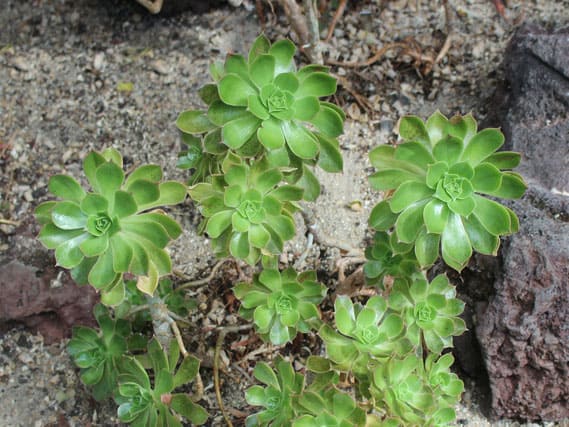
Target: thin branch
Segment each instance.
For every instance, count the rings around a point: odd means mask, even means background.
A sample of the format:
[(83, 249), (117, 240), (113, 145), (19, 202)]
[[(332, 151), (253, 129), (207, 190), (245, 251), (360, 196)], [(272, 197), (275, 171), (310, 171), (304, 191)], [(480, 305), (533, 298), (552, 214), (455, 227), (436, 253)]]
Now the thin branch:
[(319, 64), (323, 64), (323, 60), (320, 43), (319, 27), (317, 9), (315, 0), (303, 0), (308, 29), (309, 37), (307, 41), (309, 45), (303, 46), (305, 51), (311, 62)]
[(337, 23), (344, 13), (347, 2), (347, 0), (340, 0), (338, 7), (333, 17), (328, 29), (327, 35), (325, 39), (326, 43), (327, 41), (328, 43), (332, 36)]
[(240, 325), (236, 326), (229, 326), (217, 329), (219, 332), (216, 342), (213, 364), (214, 384), (216, 398), (219, 408), (228, 427), (234, 427), (225, 409), (221, 394), (219, 376), (219, 371), (221, 347), (222, 347), (225, 337), (228, 333), (241, 331), (243, 330), (250, 329), (253, 325)]
[(20, 222), (19, 221), (15, 221), (6, 219), (0, 218), (0, 224), (4, 224), (8, 225), (19, 226), (20, 224)]

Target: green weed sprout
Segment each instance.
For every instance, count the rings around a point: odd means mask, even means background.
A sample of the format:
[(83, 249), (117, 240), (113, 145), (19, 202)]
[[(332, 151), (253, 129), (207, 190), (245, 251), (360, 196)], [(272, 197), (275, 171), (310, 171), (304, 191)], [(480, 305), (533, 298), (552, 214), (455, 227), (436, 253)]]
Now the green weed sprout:
[(425, 122), (415, 116), (406, 116), (400, 120), (399, 132), (403, 142), (395, 147), (387, 145), (379, 146), (370, 153), (371, 163), (379, 170), (369, 178), (371, 185), (378, 190), (394, 190), (393, 194), (377, 206), (371, 216), (371, 224), (378, 230), (386, 231), (394, 225), (399, 241), (406, 243), (413, 243), (418, 261), (423, 266), (430, 266), (439, 257), (439, 249), (446, 264), (458, 271), (462, 270), (472, 255), (473, 249), (483, 254), (496, 255), (500, 241), (498, 237), (516, 232), (519, 226), (517, 217), (512, 210), (484, 196), (514, 199), (521, 197), (527, 187), (519, 174), (508, 170), (517, 166), (521, 155), (511, 152), (496, 152), (504, 144), (504, 135), (497, 129), (485, 129), (477, 132), (477, 123), (471, 115), (454, 117), (449, 120), (438, 111)]
[(85, 158), (83, 165), (86, 177), (93, 191), (87, 192), (71, 177), (64, 175), (56, 175), (50, 178), (49, 191), (64, 200), (43, 202), (36, 210), (36, 218), (43, 226), (38, 238), (48, 249), (55, 249), (55, 255), (58, 265), (72, 270), (72, 275), (78, 284), (87, 283), (102, 291), (103, 302), (110, 305), (119, 303), (124, 297), (123, 273), (129, 273), (146, 277), (139, 281), (139, 289), (151, 296), (158, 283), (158, 277), (171, 272), (171, 260), (164, 248), (170, 241), (180, 236), (181, 230), (177, 223), (156, 208), (179, 203), (185, 198), (186, 190), (184, 185), (174, 181), (160, 182), (163, 173), (158, 165), (144, 165), (134, 170), (126, 179), (122, 167), (122, 157), (115, 149), (109, 149), (101, 153), (92, 152)]

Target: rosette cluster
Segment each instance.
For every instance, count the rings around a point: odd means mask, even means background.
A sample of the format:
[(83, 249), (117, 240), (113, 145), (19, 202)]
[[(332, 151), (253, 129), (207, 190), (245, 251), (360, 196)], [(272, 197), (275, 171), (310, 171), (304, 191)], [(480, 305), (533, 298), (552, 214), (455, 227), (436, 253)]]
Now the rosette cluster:
[(84, 171), (92, 190), (86, 193), (77, 181), (67, 175), (54, 175), (49, 182), (49, 191), (64, 200), (43, 202), (36, 210), (36, 217), (43, 226), (38, 238), (48, 249), (55, 249), (55, 255), (58, 265), (70, 269), (75, 280), (81, 284), (87, 283), (102, 291), (102, 301), (107, 304), (118, 304), (124, 297), (123, 273), (130, 273), (144, 277), (139, 283), (139, 289), (149, 294), (153, 293), (157, 285), (159, 276), (167, 274), (171, 271), (171, 260), (165, 249), (166, 245), (181, 234), (180, 226), (162, 211), (154, 210), (158, 207), (180, 203), (186, 197), (186, 186), (174, 181), (160, 182), (163, 173), (158, 165), (145, 165), (136, 169), (126, 178), (122, 168), (122, 158), (116, 150), (110, 149), (102, 153), (92, 152), (83, 161)]
[[(336, 138), (343, 132), (344, 112), (338, 107), (319, 98), (335, 94), (337, 86), (336, 79), (330, 75), (327, 68), (319, 65), (310, 65), (297, 70), (294, 60), (296, 49), (293, 43), (288, 40), (280, 40), (273, 44), (264, 36), (259, 36), (251, 48), (247, 59), (241, 55), (235, 54), (229, 55), (223, 64), (217, 63), (210, 68), (214, 82), (203, 87), (200, 91), (201, 98), (208, 106), (207, 111), (189, 110), (181, 113), (176, 124), (183, 134), (191, 134), (203, 139), (204, 154), (212, 157), (221, 153), (220, 144), (243, 157), (267, 157), (270, 167), (288, 167), (295, 171), (288, 176), (293, 182), (300, 181), (312, 190), (304, 193), (306, 200), (316, 198), (319, 192), (317, 181), (307, 165), (313, 166), (317, 164), (329, 173), (342, 171), (342, 159)], [(189, 148), (180, 156), (182, 167), (195, 169), (198, 176), (203, 176), (203, 168), (208, 157), (199, 158), (194, 144), (190, 144)]]
[(496, 152), (504, 144), (504, 135), (497, 129), (485, 129), (477, 132), (477, 123), (471, 115), (455, 117), (448, 119), (440, 113), (435, 113), (425, 123), (418, 117), (408, 116), (401, 119), (399, 129), (403, 142), (394, 147), (387, 145), (379, 146), (370, 153), (370, 161), (379, 170), (369, 178), (374, 189), (393, 192), (386, 200), (377, 205), (371, 215), (370, 223), (376, 230), (388, 231), (393, 225), (401, 242), (414, 244), (416, 257), (422, 266), (432, 265), (439, 255), (439, 248), (445, 263), (458, 271), (462, 270), (475, 250), (483, 254), (496, 255), (501, 236), (513, 233), (518, 230), (518, 218), (512, 210), (485, 196), (512, 199), (521, 197), (525, 191), (526, 186), (521, 176), (509, 170), (519, 165), (520, 155), (513, 152)]

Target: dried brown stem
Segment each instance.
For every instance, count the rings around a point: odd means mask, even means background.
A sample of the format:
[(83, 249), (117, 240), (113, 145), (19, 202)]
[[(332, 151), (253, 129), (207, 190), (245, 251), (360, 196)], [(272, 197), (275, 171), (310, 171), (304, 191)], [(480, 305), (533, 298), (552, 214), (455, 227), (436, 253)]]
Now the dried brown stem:
[[(233, 260), (230, 258), (226, 258), (217, 262), (212, 269), (210, 273), (207, 277), (201, 279), (193, 280), (187, 282), (179, 286), (177, 289), (184, 289), (188, 288), (201, 286), (209, 283), (216, 275), (221, 266), (228, 261)], [(174, 270), (174, 274), (179, 277), (186, 279), (189, 277), (186, 274), (178, 270)]]
[(338, 7), (333, 17), (328, 29), (327, 35), (325, 39), (326, 43), (330, 40), (332, 36), (337, 23), (344, 13), (347, 2), (347, 0), (340, 0)]

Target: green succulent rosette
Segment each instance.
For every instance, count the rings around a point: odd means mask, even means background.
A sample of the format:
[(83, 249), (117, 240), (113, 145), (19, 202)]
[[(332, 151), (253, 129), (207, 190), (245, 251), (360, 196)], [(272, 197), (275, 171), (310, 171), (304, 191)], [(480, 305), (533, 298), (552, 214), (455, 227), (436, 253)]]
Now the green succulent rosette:
[(179, 225), (161, 211), (153, 210), (158, 207), (180, 203), (186, 197), (186, 186), (174, 181), (160, 182), (163, 173), (158, 165), (146, 165), (136, 168), (126, 179), (122, 167), (122, 157), (115, 149), (108, 149), (102, 153), (92, 152), (85, 158), (83, 165), (86, 177), (93, 191), (88, 193), (71, 177), (64, 175), (54, 175), (49, 182), (49, 190), (64, 201), (49, 201), (38, 206), (35, 214), (42, 227), (38, 238), (48, 249), (55, 249), (55, 255), (58, 265), (71, 270), (73, 278), (80, 284), (87, 283), (102, 291), (102, 301), (106, 304), (118, 304), (124, 296), (123, 273), (130, 273), (144, 277), (139, 282), (139, 289), (151, 295), (158, 284), (158, 277), (171, 272), (171, 260), (164, 247), (182, 233)]
[(373, 359), (387, 357), (393, 354), (403, 354), (411, 349), (410, 343), (404, 339), (404, 323), (402, 318), (396, 313), (388, 309), (386, 300), (380, 296), (372, 296), (365, 305), (355, 304), (346, 296), (337, 296), (335, 303), (335, 310), (336, 330), (325, 324), (319, 329), (319, 334), (326, 346), (326, 353), (329, 359), (333, 361), (337, 369), (344, 371), (351, 371), (358, 375), (367, 375), (369, 362)]
[(362, 427), (366, 426), (366, 414), (364, 410), (360, 408), (351, 396), (338, 390), (336, 387), (329, 387), (318, 392), (307, 390), (298, 399), (299, 406), (308, 413), (299, 417), (292, 423), (292, 427), (313, 427), (318, 426), (341, 427)]
[(192, 356), (185, 357), (177, 368), (180, 352), (176, 341), (171, 342), (168, 353), (164, 352), (157, 340), (151, 340), (148, 345), (147, 359), (153, 372), (153, 382), (142, 364), (137, 358), (125, 356), (121, 363), (121, 372), (118, 378), (118, 386), (115, 396), (115, 401), (119, 406), (117, 411), (119, 420), (132, 426), (147, 427), (163, 426), (182, 427), (180, 416), (189, 420), (192, 424), (201, 425), (207, 421), (208, 415), (204, 408), (193, 402), (188, 394), (183, 392), (173, 394), (174, 390), (194, 380), (198, 373), (199, 367), (199, 360)]
[(94, 308), (95, 318), (100, 327), (100, 333), (89, 327), (78, 326), (73, 328), (72, 338), (67, 345), (67, 349), (74, 362), (80, 369), (80, 378), (84, 384), (91, 387), (94, 398), (99, 401), (111, 396), (117, 385), (117, 378), (120, 360), (127, 350), (127, 338), (130, 334), (130, 324), (124, 320), (112, 320), (107, 309), (102, 304), (97, 304)]
[(379, 170), (369, 178), (371, 185), (378, 190), (394, 190), (393, 194), (374, 209), (370, 223), (378, 230), (386, 231), (394, 225), (400, 242), (414, 243), (416, 256), (422, 266), (432, 265), (439, 255), (439, 246), (445, 263), (458, 271), (462, 270), (472, 255), (473, 249), (483, 254), (496, 255), (500, 241), (499, 237), (516, 232), (519, 225), (518, 218), (512, 210), (485, 196), (512, 199), (520, 198), (527, 188), (520, 175), (509, 170), (519, 165), (520, 157), (518, 153), (496, 151), (504, 144), (504, 135), (497, 129), (485, 129), (477, 132), (477, 123), (471, 115), (458, 116), (448, 119), (437, 111), (424, 123), (420, 118), (413, 116), (403, 117), (400, 122), (399, 132), (403, 142), (395, 147), (386, 145), (378, 147), (370, 153), (371, 163)]
[(281, 273), (275, 269), (264, 269), (260, 274), (255, 276), (252, 283), (239, 283), (234, 289), (235, 296), (241, 301), (240, 313), (245, 319), (254, 321), (257, 333), (264, 339), (276, 345), (281, 345), (291, 341), (295, 338), (298, 332), (307, 333), (311, 330), (310, 322), (320, 318), (320, 313), (317, 306), (324, 298), (327, 290), (325, 286), (317, 282), (315, 271), (310, 271), (299, 274), (293, 269), (289, 268)]
[(264, 408), (263, 410), (247, 417), (245, 424), (248, 427), (262, 427), (266, 426), (279, 427), (283, 427), (290, 426), (292, 421), (296, 415), (297, 401), (304, 388), (304, 376), (295, 372), (290, 362), (285, 361), (280, 355), (275, 358), (276, 373), (266, 362), (260, 362), (256, 364), (253, 373), (255, 378), (266, 386), (255, 385), (249, 388), (246, 392), (246, 397), (247, 403), (253, 406), (260, 406)]
[(389, 234), (385, 232), (379, 231), (375, 233), (372, 246), (367, 247), (365, 251), (366, 262), (363, 269), (367, 284), (384, 288), (383, 280), (387, 277), (398, 278), (408, 278), (420, 271), (420, 268), (414, 253), (412, 244), (398, 242), (396, 233)]
[[(373, 382), (370, 390), (373, 397), (386, 405), (395, 425), (447, 426), (457, 418), (453, 408), (459, 400), (463, 389), (463, 384), (456, 376), (448, 371), (448, 357), (443, 356), (440, 364), (434, 369), (436, 355), (430, 355), (425, 363), (429, 365), (428, 371), (421, 357), (412, 354), (402, 359), (392, 358), (387, 361), (376, 366), (373, 373)], [(442, 387), (440, 381), (446, 385)], [(449, 362), (452, 363), (452, 355)]]
[(405, 321), (407, 338), (412, 342), (415, 347), (420, 347), (424, 343), (431, 352), (441, 353), (444, 348), (452, 347), (452, 337), (462, 334), (466, 329), (465, 321), (459, 317), (464, 309), (464, 302), (456, 297), (456, 289), (449, 282), (445, 275), (439, 275), (429, 283), (426, 279), (415, 279), (410, 286), (408, 280), (396, 280), (389, 296), (389, 307), (401, 313)]
[[(303, 164), (318, 165), (328, 172), (340, 172), (343, 165), (337, 138), (343, 131), (344, 113), (338, 106), (318, 99), (335, 93), (337, 85), (335, 78), (330, 75), (327, 68), (319, 65), (309, 65), (297, 71), (294, 61), (295, 45), (287, 39), (271, 44), (265, 36), (259, 36), (254, 43), (246, 60), (242, 55), (229, 55), (224, 64), (214, 64), (211, 69), (215, 83), (204, 86), (199, 93), (208, 107), (207, 111), (189, 110), (181, 113), (177, 121), (178, 128), (185, 134), (206, 134), (204, 138), (219, 141), (242, 156), (254, 156), (264, 152), (273, 167), (291, 166), (300, 169), (296, 179), (308, 174), (307, 180), (314, 180), (311, 172)], [(304, 197), (310, 197), (313, 192), (307, 192)]]
[(283, 242), (295, 236), (295, 227), (292, 215), (298, 208), (293, 202), (302, 199), (303, 190), (299, 187), (290, 185), (280, 185), (284, 175), (277, 169), (268, 167), (266, 160), (259, 160), (250, 166), (244, 163), (237, 157), (234, 164), (226, 160), (223, 167), (224, 175), (213, 176), (211, 182), (196, 184), (189, 189), (190, 196), (199, 203), (199, 208), (204, 218), (201, 229), (212, 239), (212, 246), (217, 255), (222, 256), (230, 255), (254, 265), (259, 261), (262, 255), (273, 256), (281, 253), (283, 249)]

